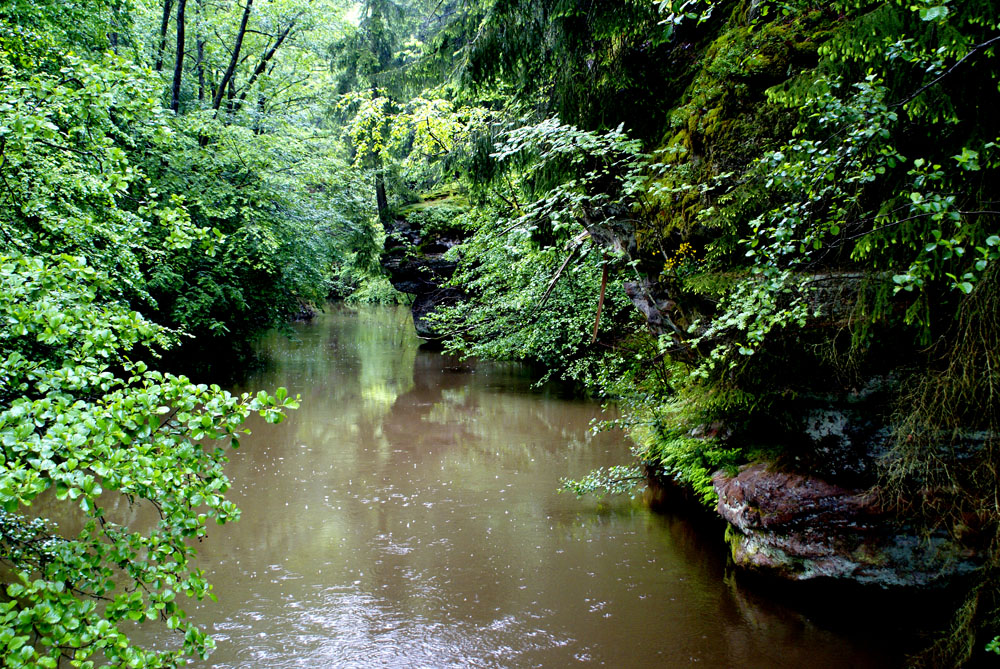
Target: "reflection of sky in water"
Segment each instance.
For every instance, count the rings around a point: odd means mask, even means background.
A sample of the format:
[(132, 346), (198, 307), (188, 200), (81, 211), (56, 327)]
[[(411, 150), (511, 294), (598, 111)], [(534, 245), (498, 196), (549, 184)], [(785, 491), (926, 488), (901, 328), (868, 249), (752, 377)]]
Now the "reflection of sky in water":
[[(654, 515), (624, 499), (603, 505), (556, 492), (559, 477), (623, 461), (628, 449), (620, 433), (592, 434), (589, 422), (602, 413), (595, 403), (562, 399), (530, 389), (530, 380), (518, 366), (474, 364), (419, 350), (406, 309), (376, 308), (351, 311), (337, 306), (312, 324), (296, 326), (296, 340), (275, 336), (263, 344), (275, 363), (247, 383), (250, 387), (284, 385), (303, 396), (303, 407), (278, 427), (259, 423), (229, 464), (234, 500), (244, 512), (238, 524), (212, 528), (199, 550), (220, 602), (190, 607), (193, 617), (214, 632), (220, 647), (207, 665), (227, 667), (557, 667), (581, 662), (620, 667), (676, 666), (797, 667), (885, 666), (885, 661), (858, 643), (819, 628), (799, 614), (743, 593), (725, 572), (720, 550), (675, 517)], [(168, 631), (147, 626), (148, 643), (170, 643)]]

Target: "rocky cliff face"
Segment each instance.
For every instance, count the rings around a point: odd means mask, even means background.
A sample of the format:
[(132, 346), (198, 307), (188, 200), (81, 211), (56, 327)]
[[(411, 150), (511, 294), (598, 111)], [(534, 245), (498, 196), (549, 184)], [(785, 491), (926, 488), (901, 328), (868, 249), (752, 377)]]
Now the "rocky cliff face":
[[(893, 379), (873, 377), (862, 390), (811, 397), (812, 410), (805, 411), (783, 437), (790, 446), (775, 460), (762, 460), (744, 466), (738, 473), (715, 472), (713, 482), (718, 501), (715, 512), (727, 523), (726, 538), (735, 564), (747, 571), (794, 581), (819, 579), (847, 581), (884, 588), (922, 588), (943, 586), (982, 567), (982, 556), (940, 531), (929, 536), (899, 518), (879, 502), (875, 486), (879, 479), (878, 464), (888, 451), (891, 431), (882, 418), (879, 404), (894, 387)], [(684, 341), (675, 320), (680, 314), (673, 301), (656, 285), (629, 284), (624, 287), (654, 332)], [(816, 327), (837, 325), (847, 311), (842, 290), (831, 290), (828, 299), (814, 309)], [(728, 447), (729, 430), (717, 427), (694, 437), (712, 439)]]
[[(940, 531), (929, 536), (903, 521), (880, 503), (874, 487), (878, 480), (878, 462), (888, 451), (891, 432), (884, 419), (885, 398), (897, 390), (895, 379), (874, 374), (859, 381), (861, 388), (843, 390), (817, 376), (814, 387), (828, 387), (830, 391), (797, 400), (800, 412), (781, 438), (786, 447), (776, 459), (758, 460), (742, 467), (738, 472), (715, 472), (713, 482), (718, 501), (715, 511), (727, 524), (726, 536), (735, 564), (747, 571), (793, 581), (820, 580), (845, 581), (891, 589), (940, 587), (982, 567), (982, 556)], [(671, 285), (644, 278), (622, 284), (622, 288), (645, 318), (650, 331), (675, 343), (674, 358), (696, 360), (698, 352), (689, 348), (691, 315), (697, 316), (698, 304), (680, 304), (685, 297), (671, 292)], [(809, 329), (843, 328), (851, 316), (860, 281), (857, 274), (842, 272), (811, 276)], [(689, 436), (729, 447), (733, 432), (722, 423), (693, 430)], [(636, 244), (627, 234), (612, 244), (600, 239), (606, 246), (627, 254)], [(646, 469), (654, 490), (670, 485), (654, 467)], [(775, 435), (760, 435), (765, 442)]]
[(448, 251), (463, 241), (464, 233), (458, 221), (464, 210), (464, 201), (456, 197), (447, 195), (428, 198), (409, 208), (404, 208), (387, 229), (382, 265), (389, 275), (390, 281), (397, 290), (415, 296), (411, 309), (417, 334), (426, 340), (438, 340), (442, 336), (426, 318), (439, 306), (454, 305), (467, 297), (462, 290), (445, 285), (454, 273), (457, 263), (445, 257)]

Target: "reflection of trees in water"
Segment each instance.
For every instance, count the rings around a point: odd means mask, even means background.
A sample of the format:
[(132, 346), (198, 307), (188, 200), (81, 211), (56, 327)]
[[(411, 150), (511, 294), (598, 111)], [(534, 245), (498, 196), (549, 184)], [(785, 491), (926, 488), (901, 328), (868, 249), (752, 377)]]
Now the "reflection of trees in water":
[(428, 456), (463, 442), (470, 435), (463, 421), (432, 419), (432, 414), (440, 412), (439, 407), (448, 407), (450, 414), (457, 416), (473, 410), (467, 403), (469, 396), (466, 386), (472, 377), (471, 368), (460, 365), (458, 359), (420, 350), (413, 360), (413, 383), (408, 391), (397, 396), (382, 421), (381, 430), (392, 449), (405, 459), (409, 459), (414, 452)]
[(253, 385), (286, 384), (290, 393), (302, 393), (302, 406), (291, 418), (298, 429), (297, 438), (309, 443), (340, 448), (340, 443), (329, 443), (332, 437), (357, 439), (367, 444), (378, 439), (382, 420), (399, 394), (407, 391), (413, 384), (413, 363), (420, 341), (413, 333), (410, 312), (402, 307), (369, 307), (354, 309), (341, 305), (334, 305), (311, 323), (296, 325), (296, 339), (291, 340), (278, 334), (270, 336), (262, 346), (278, 364), (270, 374), (253, 380)]
[[(334, 552), (359, 523), (347, 511), (330, 505), (350, 487), (349, 481), (359, 482), (385, 449), (380, 424), (398, 396), (413, 385), (413, 361), (420, 342), (413, 333), (410, 313), (406, 308), (368, 307), (356, 310), (334, 304), (312, 322), (293, 325), (293, 337), (277, 332), (263, 339), (259, 346), (274, 364), (248, 378), (245, 388), (287, 386), (290, 394), (302, 394), (302, 406), (278, 426), (251, 419), (252, 435), (244, 440), (241, 448), (226, 468), (235, 485), (233, 498), (244, 514), (237, 526), (209, 529), (210, 540), (201, 545), (205, 565), (227, 558), (233, 542), (279, 561), (287, 555), (299, 555), (322, 564), (325, 554)], [(302, 532), (303, 515), (316, 522), (314, 531)]]
[(461, 361), (456, 357), (419, 351), (414, 361), (413, 385), (409, 391), (397, 397), (391, 412), (384, 417), (383, 431), (393, 447), (402, 451), (435, 454), (456, 446), (515, 461), (540, 453), (583, 449), (591, 443), (591, 433), (586, 427), (596, 411), (593, 403), (554, 399), (534, 389), (529, 373), (519, 365)]
[[(408, 311), (383, 308), (348, 310), (335, 307), (311, 324), (295, 326), (297, 341), (278, 336), (264, 342), (277, 364), (251, 381), (251, 386), (285, 385), (305, 401), (282, 425), (253, 424), (254, 433), (228, 467), (244, 520), (232, 527), (213, 528), (200, 548), (204, 565), (222, 565), (212, 578), (221, 602), (196, 615), (244, 623), (248, 610), (263, 619), (287, 620), (297, 634), (336, 635), (326, 623), (343, 618), (335, 599), (345, 594), (366, 595), (357, 613), (368, 617), (373, 629), (412, 631), (443, 625), (471, 643), (507, 643), (519, 649), (528, 624), (578, 640), (592, 633), (594, 642), (644, 626), (661, 640), (666, 636), (714, 666), (749, 666), (739, 660), (764, 656), (770, 647), (783, 653), (802, 640), (804, 653), (837, 641), (797, 615), (730, 583), (723, 587), (724, 551), (710, 536), (680, 515), (656, 515), (624, 499), (601, 503), (555, 494), (558, 478), (620, 461), (625, 449), (620, 433), (591, 434), (587, 423), (599, 412), (593, 403), (555, 398), (532, 388), (530, 375), (520, 366), (473, 363), (419, 350)], [(612, 623), (585, 609), (583, 588), (607, 603)], [(517, 621), (511, 630), (489, 632), (499, 618)], [(301, 619), (289, 613), (289, 601), (311, 614)], [(525, 611), (545, 619), (526, 623)], [(709, 652), (702, 633), (712, 633)]]
[[(376, 460), (372, 478), (375, 486), (414, 496), (414, 503), (433, 504), (424, 526), (402, 531), (399, 524), (414, 513), (393, 505), (379, 505), (376, 525), (382, 546), (375, 554), (372, 568), (387, 596), (429, 611), (462, 610), (464, 616), (492, 618), (497, 607), (508, 608), (538, 593), (523, 590), (523, 579), (510, 576), (537, 563), (539, 551), (554, 552), (561, 537), (511, 523), (507, 511), (529, 519), (544, 518), (545, 508), (554, 491), (568, 452), (578, 452), (588, 467), (594, 464), (585, 447), (592, 439), (586, 427), (595, 410), (594, 404), (549, 399), (531, 388), (531, 379), (520, 366), (464, 362), (455, 357), (419, 351), (413, 362), (413, 385), (398, 397), (382, 420), (380, 433), (389, 448), (387, 457)], [(438, 601), (447, 595), (453, 602)]]
[(337, 408), (351, 410), (359, 403), (351, 401), (349, 407), (345, 402), (359, 397), (378, 400), (375, 405), (389, 406), (397, 393), (404, 392), (412, 383), (413, 360), (420, 342), (413, 333), (409, 312), (401, 307), (368, 307), (356, 310), (342, 305), (332, 305), (312, 322), (294, 325), (292, 338), (276, 332), (261, 342), (261, 351), (273, 360), (274, 365), (268, 372), (251, 380), (250, 386), (279, 382), (288, 385), (290, 392), (302, 392), (305, 397), (315, 397), (312, 409), (322, 411)]

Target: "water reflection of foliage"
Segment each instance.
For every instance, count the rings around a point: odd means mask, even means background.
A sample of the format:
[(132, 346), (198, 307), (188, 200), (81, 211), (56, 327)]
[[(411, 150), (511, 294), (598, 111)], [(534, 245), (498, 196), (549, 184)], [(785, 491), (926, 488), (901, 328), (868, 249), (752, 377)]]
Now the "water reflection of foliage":
[[(309, 555), (340, 549), (345, 536), (350, 541), (355, 527), (392, 524), (385, 514), (398, 515), (384, 498), (406, 486), (394, 471), (400, 468), (416, 469), (415, 478), (433, 469), (458, 490), (495, 491), (498, 473), (507, 479), (527, 470), (555, 473), (564, 470), (566, 453), (573, 453), (570, 466), (584, 470), (594, 464), (588, 448), (596, 437), (585, 428), (595, 411), (593, 404), (555, 400), (531, 389), (532, 378), (519, 366), (474, 364), (418, 349), (419, 340), (413, 337), (408, 311), (387, 306), (351, 310), (335, 306), (314, 323), (295, 326), (296, 339), (273, 337), (263, 343), (275, 362), (267, 377), (251, 381), (259, 384), (275, 373), (304, 398), (303, 407), (286, 426), (260, 426), (259, 437), (246, 447), (265, 452), (232, 463), (233, 477), (267, 488), (271, 497), (296, 500), (294, 505), (333, 511), (315, 532), (297, 536), (291, 511), (287, 515), (290, 524), (254, 521), (262, 511), (247, 509), (247, 523), (259, 525), (252, 534), (259, 547), (282, 545), (288, 552)], [(324, 492), (302, 490), (297, 477), (287, 472), (317, 473), (327, 486)], [(330, 508), (326, 493), (341, 500), (336, 509)], [(257, 504), (249, 498), (240, 505)]]
[[(292, 337), (276, 332), (261, 343), (261, 352), (273, 360), (275, 369), (266, 370), (267, 375), (281, 371), (295, 391), (317, 400), (302, 407), (305, 413), (328, 412), (330, 407), (337, 407), (341, 417), (350, 424), (376, 424), (391, 408), (397, 397), (413, 387), (413, 363), (420, 341), (413, 335), (409, 311), (405, 308), (388, 306), (353, 309), (344, 305), (332, 305), (312, 322), (294, 325)], [(299, 425), (313, 424), (312, 420), (298, 420)]]

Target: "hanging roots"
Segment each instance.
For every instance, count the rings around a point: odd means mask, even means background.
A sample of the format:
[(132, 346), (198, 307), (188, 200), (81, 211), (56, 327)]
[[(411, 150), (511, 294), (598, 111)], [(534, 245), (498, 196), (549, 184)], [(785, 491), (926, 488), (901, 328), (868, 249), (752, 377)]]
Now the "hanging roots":
[(888, 455), (883, 459), (880, 489), (885, 502), (909, 519), (916, 519), (926, 533), (945, 531), (960, 544), (974, 548), (985, 560), (978, 580), (956, 612), (951, 630), (913, 659), (914, 666), (961, 666), (996, 633), (998, 619), (996, 609), (997, 571), (1000, 566), (1000, 503), (997, 486), (1000, 479), (1000, 273), (995, 262), (976, 288), (961, 305), (951, 338), (942, 346), (938, 367), (922, 373), (902, 392), (895, 417), (895, 435)]

